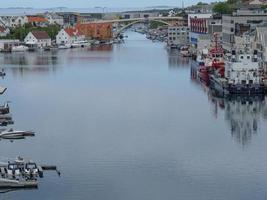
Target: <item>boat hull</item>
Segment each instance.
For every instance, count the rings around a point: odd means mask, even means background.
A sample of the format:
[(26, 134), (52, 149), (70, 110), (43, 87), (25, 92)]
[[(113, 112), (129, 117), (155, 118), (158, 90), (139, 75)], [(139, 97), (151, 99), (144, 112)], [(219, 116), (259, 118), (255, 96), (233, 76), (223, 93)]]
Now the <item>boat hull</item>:
[(265, 89), (264, 84), (234, 84), (236, 85), (230, 84), (224, 84), (220, 79), (213, 76), (211, 76), (210, 81), (210, 85), (213, 90), (215, 90), (218, 94), (223, 96), (235, 94), (237, 95), (241, 94), (242, 95), (258, 95), (263, 94), (265, 93)]

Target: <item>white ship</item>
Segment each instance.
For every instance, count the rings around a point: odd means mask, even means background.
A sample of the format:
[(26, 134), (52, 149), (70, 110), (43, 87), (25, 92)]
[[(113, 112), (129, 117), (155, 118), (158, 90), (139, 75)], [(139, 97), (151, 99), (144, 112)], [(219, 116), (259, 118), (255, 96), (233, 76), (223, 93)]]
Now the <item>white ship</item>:
[(225, 63), (225, 69), (224, 76), (220, 75), (219, 73), (211, 75), (211, 84), (212, 88), (219, 92), (219, 93), (223, 95), (234, 94), (264, 94), (264, 89), (262, 69), (260, 65), (260, 60), (257, 50), (252, 51), (249, 47), (250, 43), (248, 37), (245, 37), (245, 43), (244, 41), (245, 46), (243, 50), (233, 50), (229, 58)]

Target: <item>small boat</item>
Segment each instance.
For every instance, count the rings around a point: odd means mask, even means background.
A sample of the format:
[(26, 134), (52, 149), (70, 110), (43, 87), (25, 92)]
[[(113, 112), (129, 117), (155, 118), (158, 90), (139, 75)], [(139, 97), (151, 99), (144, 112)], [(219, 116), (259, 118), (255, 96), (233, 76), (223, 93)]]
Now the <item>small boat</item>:
[(6, 74), (3, 68), (0, 72), (0, 76), (4, 77)]
[(180, 49), (180, 54), (184, 57), (191, 57), (191, 54), (188, 46), (182, 46)]
[(17, 139), (25, 139), (25, 137), (31, 137), (35, 136), (34, 132), (32, 131), (18, 131), (11, 129), (9, 130), (2, 130), (0, 133), (0, 139), (14, 140)]
[(63, 45), (59, 45), (58, 48), (59, 49), (67, 49), (71, 48), (71, 45), (69, 44), (61, 44)]
[(29, 48), (28, 47), (23, 45), (18, 45), (20, 46), (13, 46), (11, 51), (14, 52), (24, 52), (29, 50)]
[(7, 114), (0, 114), (0, 120), (12, 120), (12, 116)]
[(0, 106), (0, 114), (8, 114), (10, 111), (9, 105), (7, 101), (3, 106)]
[(9, 125), (14, 124), (14, 121), (13, 120), (1, 119), (0, 120), (0, 126), (5, 126)]
[(43, 171), (48, 170), (55, 170), (58, 174), (60, 177), (60, 172), (58, 171), (56, 166), (40, 166), (36, 164), (36, 163), (29, 160), (26, 160), (20, 157), (19, 157), (14, 160), (10, 161), (6, 163), (0, 164), (0, 189), (4, 189), (23, 188), (37, 188), (38, 184), (37, 179), (39, 178), (43, 178)]

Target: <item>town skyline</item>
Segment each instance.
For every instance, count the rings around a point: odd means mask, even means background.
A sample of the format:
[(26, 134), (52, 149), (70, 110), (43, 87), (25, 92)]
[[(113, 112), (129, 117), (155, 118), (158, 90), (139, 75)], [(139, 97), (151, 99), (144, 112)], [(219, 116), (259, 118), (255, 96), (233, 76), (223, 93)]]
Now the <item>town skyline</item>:
[[(42, 8), (52, 8), (56, 7), (77, 8), (92, 8), (96, 7), (119, 8), (139, 8), (167, 6), (170, 7), (182, 7), (182, 3), (184, 6), (188, 6), (193, 5), (199, 2), (198, 0), (181, 1), (173, 0), (167, 0), (162, 3), (162, 1), (158, 0), (154, 0), (146, 1), (138, 0), (133, 2), (120, 0), (119, 1), (113, 0), (107, 1), (109, 2), (102, 0), (94, 0), (90, 1), (86, 0), (76, 0), (75, 2), (71, 1), (57, 0), (56, 1), (48, 0), (44, 2), (38, 2), (38, 5), (36, 5), (36, 0), (27, 0), (23, 1), (17, 0), (11, 0), (7, 1), (1, 2), (1, 8), (5, 9), (6, 8), (37, 8), (35, 9)], [(207, 1), (205, 1), (205, 3), (209, 3), (213, 1), (211, 0)], [(118, 5), (119, 6), (114, 6), (114, 5)]]

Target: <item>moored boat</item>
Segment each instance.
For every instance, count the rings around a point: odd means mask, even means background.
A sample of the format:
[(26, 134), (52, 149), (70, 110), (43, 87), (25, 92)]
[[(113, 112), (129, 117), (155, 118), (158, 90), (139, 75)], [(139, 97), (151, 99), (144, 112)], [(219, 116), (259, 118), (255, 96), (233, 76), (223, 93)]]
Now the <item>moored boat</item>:
[(13, 52), (24, 52), (29, 50), (29, 48), (28, 47), (23, 45), (18, 45), (20, 46), (13, 46), (11, 50)]
[(240, 51), (233, 50), (230, 57), (226, 63), (225, 67), (224, 76), (219, 73), (215, 73), (211, 75), (211, 87), (220, 93), (224, 95), (233, 94), (246, 94), (250, 95), (255, 94), (264, 94), (264, 84), (262, 74), (262, 70), (260, 65), (260, 61), (257, 50), (252, 51), (249, 47), (250, 43), (247, 42), (249, 41), (246, 37), (245, 42), (245, 46), (244, 50), (238, 50)]

